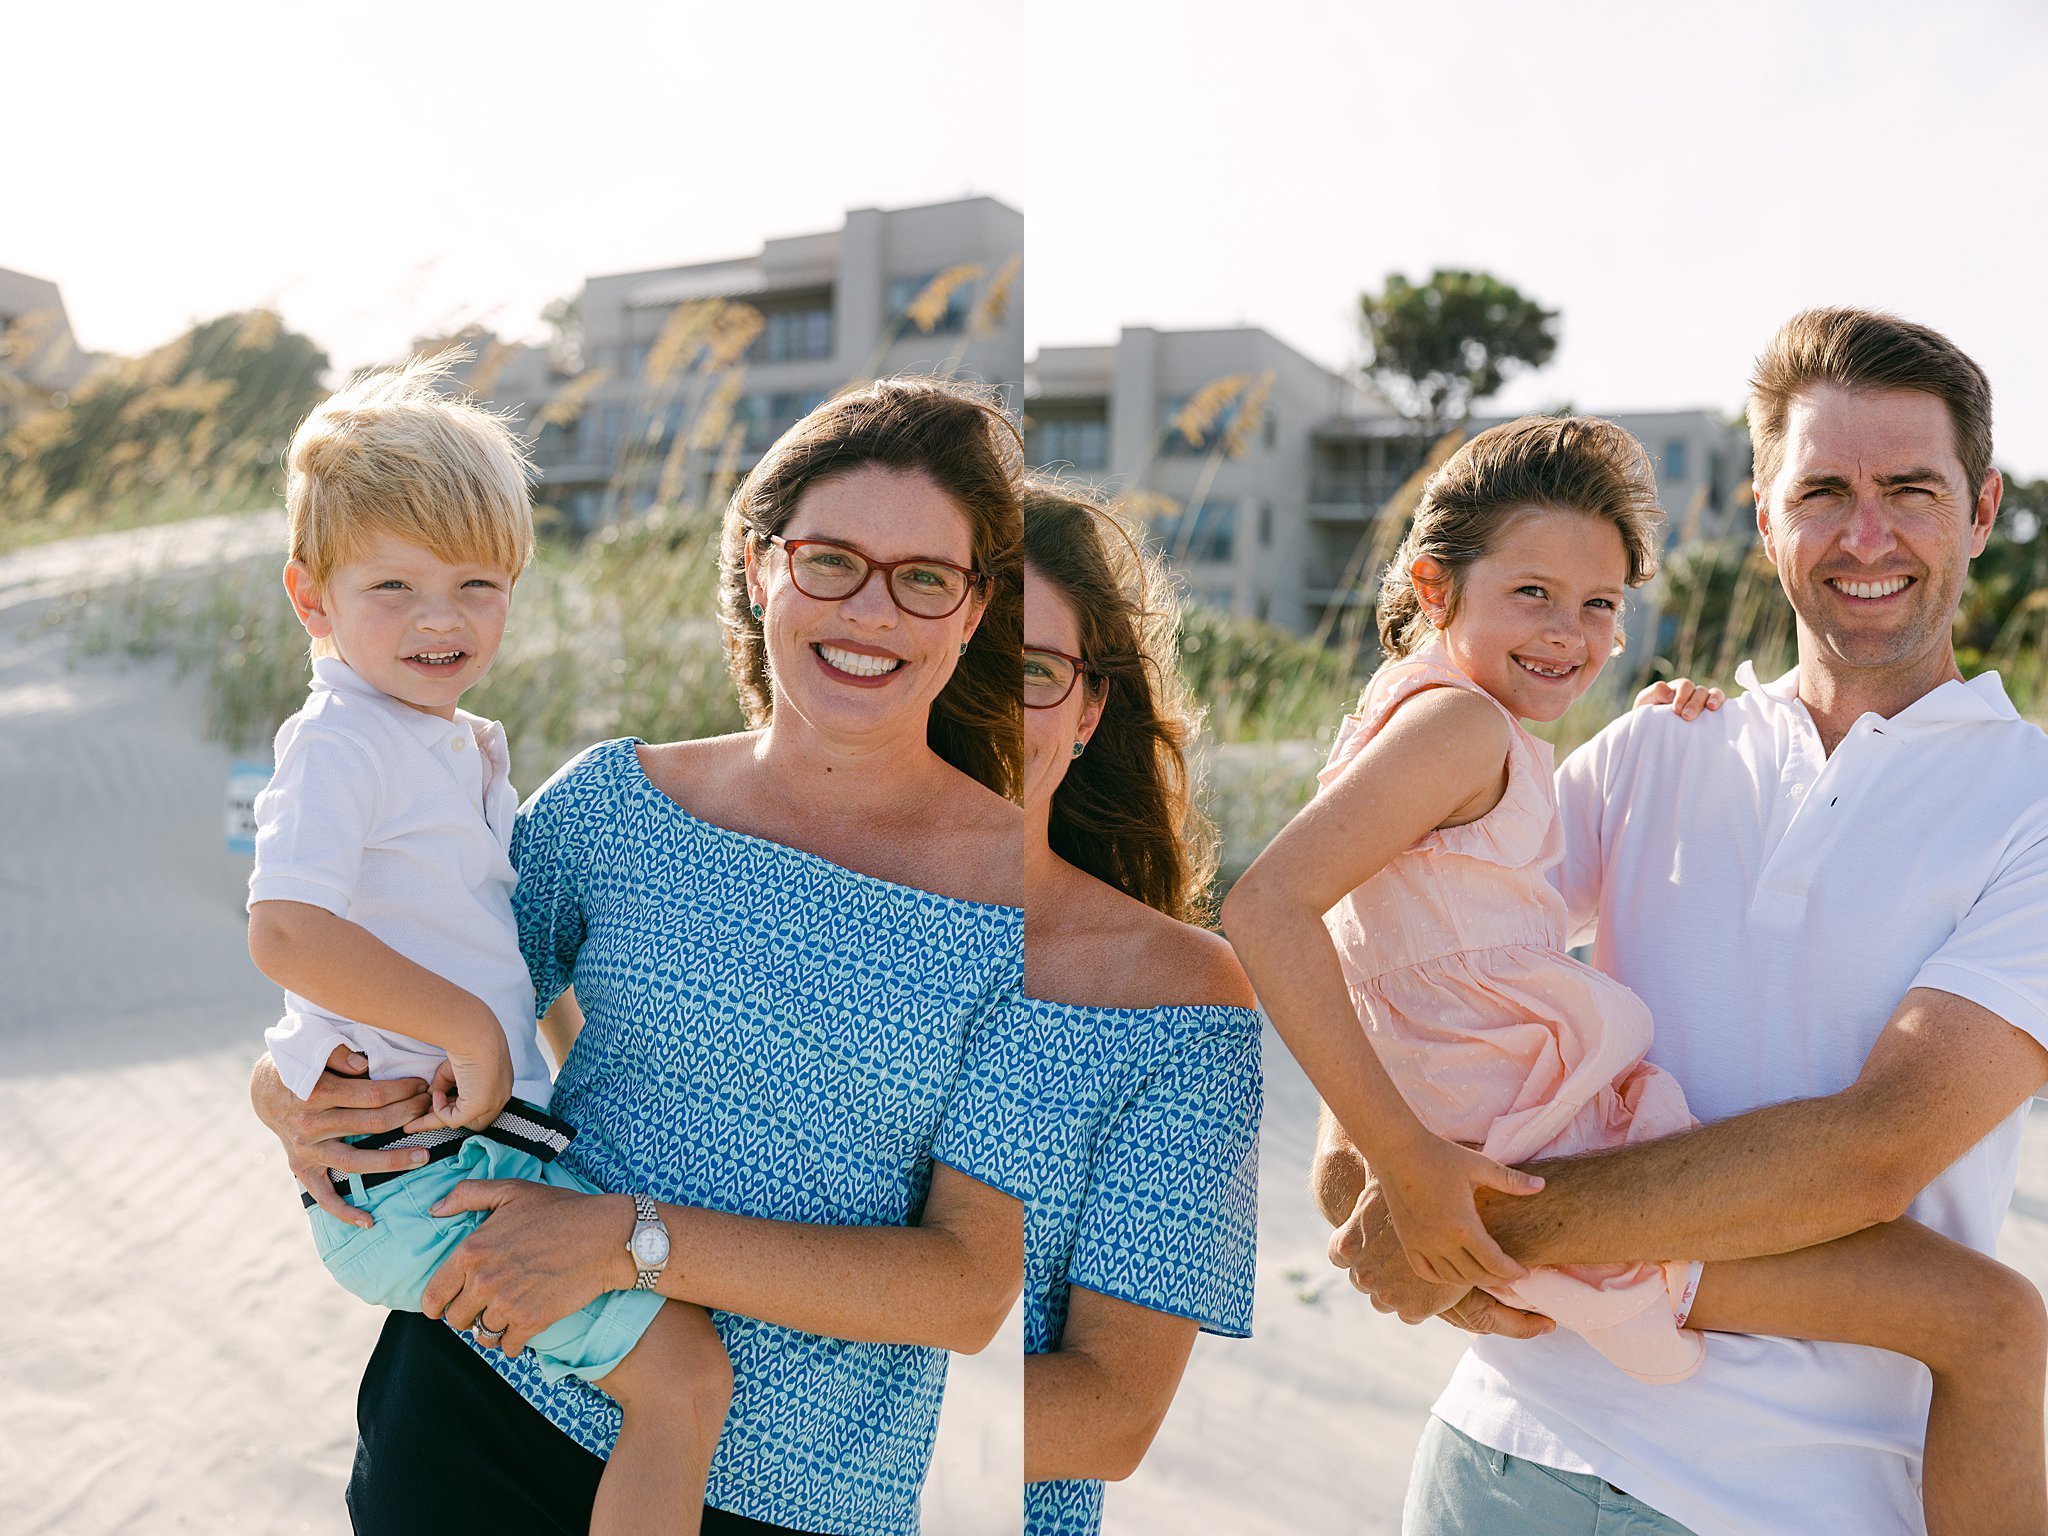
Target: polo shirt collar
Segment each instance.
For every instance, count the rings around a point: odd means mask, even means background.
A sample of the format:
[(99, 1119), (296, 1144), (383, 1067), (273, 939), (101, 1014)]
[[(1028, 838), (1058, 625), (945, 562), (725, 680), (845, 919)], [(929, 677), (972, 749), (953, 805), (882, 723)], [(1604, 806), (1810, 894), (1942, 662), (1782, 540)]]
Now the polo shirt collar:
[(369, 684), (340, 658), (318, 657), (313, 660), (314, 684), (336, 693), (362, 700), (382, 710), (425, 746), (438, 749), (443, 747), (454, 730), (461, 729), (475, 730), (471, 722), (484, 723), (458, 708), (453, 722), (411, 707)]
[[(1987, 671), (1965, 681), (1946, 681), (1895, 715), (1887, 723), (1893, 726), (1927, 726), (2019, 720), (2019, 714), (2008, 698), (1996, 671)], [(1745, 660), (1737, 668), (1736, 679), (1748, 695), (1755, 695), (1777, 706), (1804, 708), (1797, 696), (1798, 670), (1796, 666), (1771, 682), (1760, 682), (1753, 661)]]

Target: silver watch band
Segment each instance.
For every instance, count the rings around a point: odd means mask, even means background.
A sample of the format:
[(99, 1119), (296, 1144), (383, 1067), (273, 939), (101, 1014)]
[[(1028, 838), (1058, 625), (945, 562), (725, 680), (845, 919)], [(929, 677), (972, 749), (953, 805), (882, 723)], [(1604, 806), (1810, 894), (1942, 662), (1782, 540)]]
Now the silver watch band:
[[(651, 1225), (660, 1228), (666, 1238), (666, 1228), (660, 1217), (658, 1207), (652, 1197), (644, 1193), (635, 1193), (633, 1197), (636, 1219), (633, 1236), (636, 1240), (643, 1228)], [(653, 1268), (640, 1268), (634, 1242), (629, 1240), (628, 1251), (635, 1256), (636, 1272), (635, 1290), (653, 1290), (667, 1261), (665, 1254), (662, 1263)]]

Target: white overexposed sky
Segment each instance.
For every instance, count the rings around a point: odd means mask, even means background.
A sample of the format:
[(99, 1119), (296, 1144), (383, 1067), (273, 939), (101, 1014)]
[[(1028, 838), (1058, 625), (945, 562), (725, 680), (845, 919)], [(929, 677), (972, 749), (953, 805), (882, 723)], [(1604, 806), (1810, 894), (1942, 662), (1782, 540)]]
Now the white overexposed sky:
[(1748, 365), (1775, 324), (1800, 307), (1843, 302), (1887, 307), (1943, 329), (1985, 366), (1996, 389), (2000, 462), (2028, 476), (2048, 475), (2048, 309), (2038, 297), (2048, 234), (2048, 11), (2035, 0), (1884, 0), (1655, 6), (1604, 0), (1552, 5), (1094, 0), (729, 4), (434, 5), (365, 0), (349, 8), (204, 1), (177, 8), (80, 2), (12, 16), (1, 118), (0, 264), (60, 281), (83, 346), (133, 352), (168, 338), (192, 319), (268, 301), (349, 367), (393, 356), (414, 334), (474, 320), (537, 337), (539, 308), (590, 274), (747, 253), (765, 236), (835, 227), (847, 206), (901, 206), (982, 191), (1027, 211), (1026, 330), (1032, 344), (1111, 340), (1119, 325), (1260, 324), (1334, 368), (1356, 362), (1356, 294), (1392, 272), (1482, 266), (1563, 313), (1563, 342), (1551, 367), (1510, 387), (1498, 407), (1739, 408)]
[(1741, 405), (1749, 366), (1775, 326), (1804, 306), (1844, 303), (1888, 308), (1943, 330), (1985, 367), (1994, 387), (2000, 462), (2028, 476), (2048, 475), (2048, 306), (2041, 299), (2048, 226), (2048, 9), (2035, 0), (1638, 3), (1329, 4), (1271, 0), (1202, 12), (1056, 2), (1025, 7), (1027, 54), (1072, 63), (1089, 85), (1029, 115), (1028, 326), (1033, 345), (1107, 339), (1119, 324), (1260, 324), (1332, 367), (1357, 360), (1356, 296), (1396, 269), (1419, 281), (1435, 267), (1483, 267), (1563, 314), (1556, 360), (1498, 397), (1503, 411), (1569, 401), (1583, 410)]

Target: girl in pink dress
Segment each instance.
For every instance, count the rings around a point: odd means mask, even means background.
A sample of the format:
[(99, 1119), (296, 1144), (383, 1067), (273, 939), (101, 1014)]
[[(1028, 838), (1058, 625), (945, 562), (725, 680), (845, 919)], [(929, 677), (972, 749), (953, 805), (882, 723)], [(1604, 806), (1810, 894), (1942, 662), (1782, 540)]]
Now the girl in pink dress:
[(1908, 1220), (1884, 1224), (1796, 1253), (1716, 1263), (1662, 1262), (1526, 1270), (1495, 1245), (1476, 1213), (1476, 1188), (1525, 1195), (1542, 1183), (1511, 1165), (1667, 1135), (1693, 1124), (1677, 1081), (1645, 1061), (1652, 1019), (1632, 991), (1567, 955), (1564, 904), (1545, 876), (1563, 853), (1549, 749), (1520, 723), (1559, 719), (1620, 647), (1623, 597), (1654, 571), (1655, 482), (1641, 446), (1618, 426), (1591, 419), (1526, 418), (1476, 435), (1435, 473), (1382, 587), (1378, 624), (1387, 660), (1340, 731), (1316, 799), (1279, 835), (1230, 894), (1222, 918), (1271, 1019), (1374, 1174), (1410, 1263), (1425, 1280), (1473, 1286), (1576, 1331), (1618, 1367), (1648, 1381), (1680, 1381), (1703, 1357), (1699, 1327), (1871, 1344), (1919, 1357), (1934, 1371), (1925, 1490), (1931, 1532), (2017, 1531), (2014, 1507), (2039, 1509), (2043, 1486), (2041, 1299), (2021, 1276)]

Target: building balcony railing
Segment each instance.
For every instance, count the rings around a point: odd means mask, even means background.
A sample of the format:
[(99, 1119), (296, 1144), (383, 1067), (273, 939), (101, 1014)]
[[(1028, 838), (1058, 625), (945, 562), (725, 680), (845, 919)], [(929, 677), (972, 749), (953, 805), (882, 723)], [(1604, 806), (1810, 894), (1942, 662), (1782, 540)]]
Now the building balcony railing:
[(1347, 608), (1370, 604), (1376, 594), (1363, 585), (1341, 588), (1334, 585), (1328, 572), (1318, 572), (1304, 584), (1301, 593), (1301, 602), (1312, 608)]
[(1370, 475), (1348, 476), (1322, 475), (1312, 479), (1309, 495), (1309, 515), (1314, 521), (1370, 521), (1405, 483), (1405, 477), (1389, 475)]

